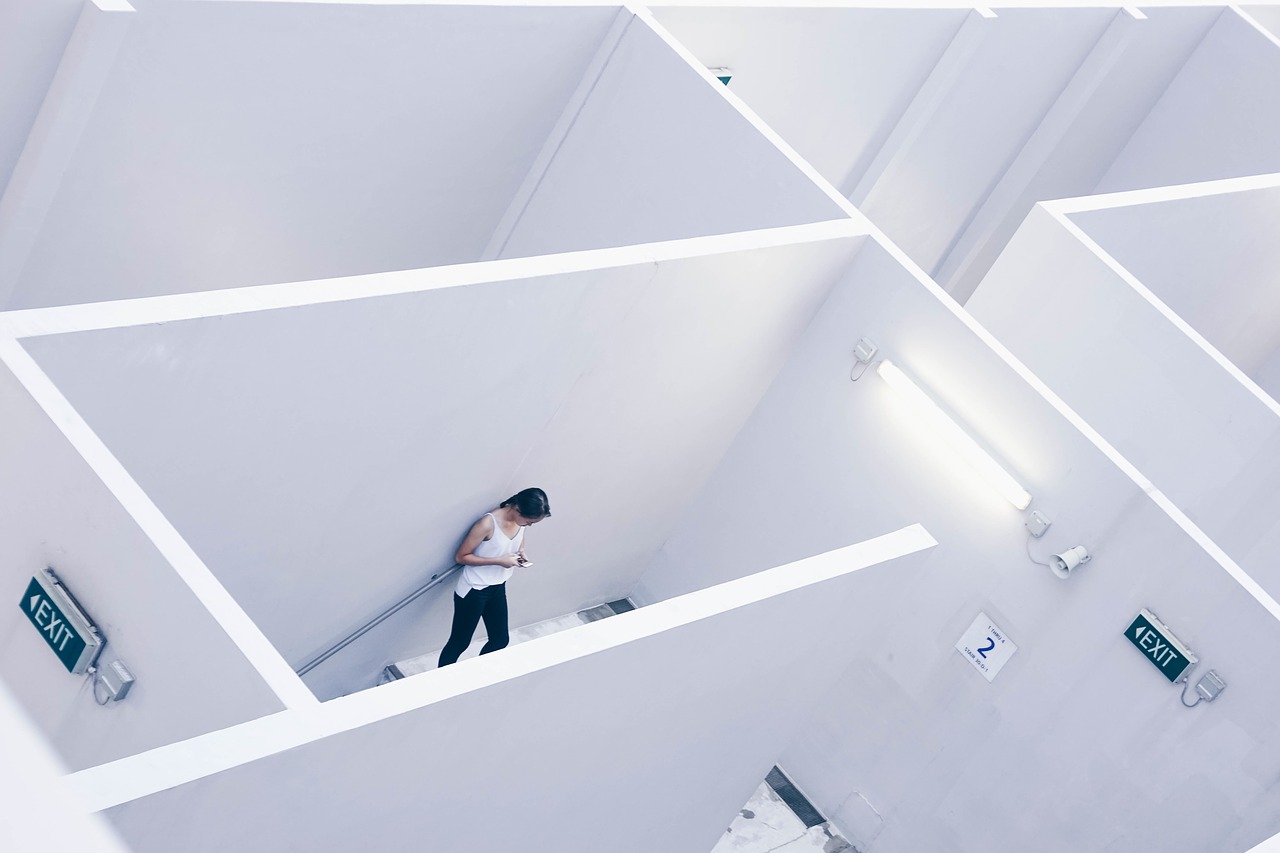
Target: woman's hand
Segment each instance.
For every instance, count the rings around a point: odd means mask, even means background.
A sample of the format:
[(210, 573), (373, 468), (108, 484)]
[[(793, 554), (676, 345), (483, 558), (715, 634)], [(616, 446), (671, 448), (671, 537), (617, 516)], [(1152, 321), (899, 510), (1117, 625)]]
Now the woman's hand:
[(519, 556), (518, 554), (512, 554), (494, 558), (495, 564), (508, 568), (514, 568), (520, 565)]

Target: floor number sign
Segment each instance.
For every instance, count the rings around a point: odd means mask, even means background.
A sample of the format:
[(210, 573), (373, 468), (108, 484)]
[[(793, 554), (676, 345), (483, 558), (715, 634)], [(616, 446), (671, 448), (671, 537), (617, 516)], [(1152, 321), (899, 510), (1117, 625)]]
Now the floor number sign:
[(990, 682), (1018, 648), (997, 625), (984, 613), (980, 613), (954, 647)]

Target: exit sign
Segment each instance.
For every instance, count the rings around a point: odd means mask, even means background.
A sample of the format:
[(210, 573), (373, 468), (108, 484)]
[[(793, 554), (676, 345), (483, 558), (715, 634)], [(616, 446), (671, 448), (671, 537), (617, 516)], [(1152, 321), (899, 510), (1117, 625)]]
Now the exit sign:
[(1150, 611), (1144, 608), (1125, 631), (1126, 638), (1141, 651), (1148, 660), (1171, 682), (1176, 682), (1190, 666), (1198, 661), (1197, 657), (1179, 641), (1165, 625)]
[(95, 659), (103, 641), (96, 628), (51, 570), (46, 569), (32, 578), (19, 604), (24, 613), (70, 673), (82, 674)]

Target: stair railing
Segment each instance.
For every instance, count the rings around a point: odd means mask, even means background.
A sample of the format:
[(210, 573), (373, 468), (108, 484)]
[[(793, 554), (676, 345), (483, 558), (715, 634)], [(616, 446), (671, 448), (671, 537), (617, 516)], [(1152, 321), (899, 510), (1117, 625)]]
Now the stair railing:
[(461, 564), (455, 564), (449, 568), (436, 573), (423, 585), (338, 642), (296, 670), (297, 675), (304, 676), (315, 668), (396, 613), (442, 582), (456, 570), (461, 568)]

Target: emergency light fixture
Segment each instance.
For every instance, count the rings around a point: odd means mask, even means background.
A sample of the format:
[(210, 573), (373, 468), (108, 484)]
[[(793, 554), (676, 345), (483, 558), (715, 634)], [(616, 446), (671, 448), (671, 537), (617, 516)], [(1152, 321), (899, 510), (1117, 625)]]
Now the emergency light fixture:
[(1033, 497), (991, 456), (898, 367), (887, 359), (878, 363), (877, 372), (886, 382), (939, 437), (970, 466), (975, 473), (1019, 510), (1027, 509)]

